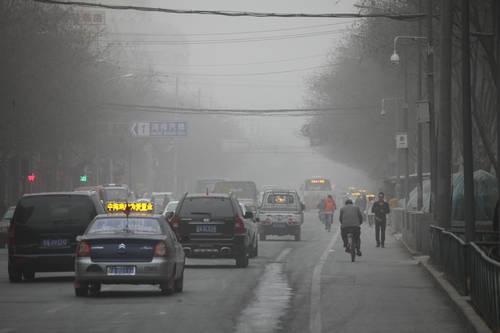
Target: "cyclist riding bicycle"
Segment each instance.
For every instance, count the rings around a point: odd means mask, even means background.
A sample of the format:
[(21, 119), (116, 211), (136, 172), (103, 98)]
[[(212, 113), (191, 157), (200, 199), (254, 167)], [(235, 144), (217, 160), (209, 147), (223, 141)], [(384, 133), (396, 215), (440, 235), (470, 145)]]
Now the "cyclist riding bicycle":
[(363, 216), (361, 211), (358, 206), (354, 206), (352, 201), (353, 200), (349, 199), (345, 201), (345, 206), (341, 208), (340, 213), (339, 219), (341, 224), (341, 234), (344, 245), (346, 252), (349, 252), (348, 243), (347, 237), (348, 233), (352, 233), (356, 246), (356, 251), (358, 256), (361, 256), (360, 245), (361, 244), (360, 239), (360, 227), (363, 221)]

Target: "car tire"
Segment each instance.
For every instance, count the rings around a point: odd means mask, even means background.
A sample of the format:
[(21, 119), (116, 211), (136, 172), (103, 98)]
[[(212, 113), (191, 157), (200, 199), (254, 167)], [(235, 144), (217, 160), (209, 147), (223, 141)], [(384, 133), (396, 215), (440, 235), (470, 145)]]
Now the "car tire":
[(35, 278), (35, 272), (31, 270), (24, 270), (23, 273), (23, 277), (25, 281), (33, 281)]
[(174, 274), (170, 279), (161, 283), (160, 284), (160, 289), (162, 294), (167, 295), (172, 295), (175, 291), (175, 285)]
[(91, 296), (96, 296), (100, 293), (101, 289), (101, 284), (99, 283), (91, 283), (88, 289)]
[(242, 251), (236, 258), (236, 266), (239, 268), (245, 268), (248, 266), (249, 262), (247, 251)]
[(184, 271), (184, 269), (183, 268), (183, 270), (180, 277), (179, 278), (175, 280), (174, 285), (175, 292), (182, 292), (183, 290)]
[(260, 233), (260, 239), (261, 241), (265, 241), (266, 239), (266, 235), (262, 233)]
[(80, 283), (76, 281), (75, 280), (75, 285), (74, 289), (75, 291), (75, 295), (78, 297), (83, 297), (88, 296), (89, 292), (89, 287), (88, 283)]
[(9, 266), (8, 268), (9, 282), (14, 283), (18, 283), (22, 281), (22, 270), (18, 269), (16, 269), (10, 265)]
[(301, 230), (299, 230), (295, 235), (295, 241), (300, 241), (301, 239)]

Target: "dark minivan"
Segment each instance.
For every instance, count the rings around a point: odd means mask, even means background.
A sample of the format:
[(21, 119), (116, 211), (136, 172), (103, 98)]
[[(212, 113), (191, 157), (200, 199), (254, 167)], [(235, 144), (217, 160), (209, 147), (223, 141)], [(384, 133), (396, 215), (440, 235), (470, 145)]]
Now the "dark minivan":
[(73, 271), (77, 242), (76, 237), (83, 234), (88, 225), (96, 215), (105, 213), (96, 192), (56, 192), (52, 193), (41, 193), (24, 195), (18, 202), (9, 228), (8, 263), (9, 282), (20, 282), (24, 276), (24, 280), (33, 280), (36, 272), (50, 272)]

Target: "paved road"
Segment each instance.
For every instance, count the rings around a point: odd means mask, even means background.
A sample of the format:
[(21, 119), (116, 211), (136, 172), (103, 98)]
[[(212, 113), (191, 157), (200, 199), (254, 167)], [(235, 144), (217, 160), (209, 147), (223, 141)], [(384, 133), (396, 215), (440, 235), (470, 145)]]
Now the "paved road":
[(0, 332), (129, 332), (161, 330), (175, 332), (426, 332), (461, 332), (463, 325), (446, 298), (432, 283), (425, 273), (395, 240), (390, 237), (386, 249), (375, 249), (372, 229), (367, 227), (362, 230), (364, 256), (352, 264), (347, 254), (343, 253), (336, 227), (329, 233), (322, 231), (314, 213), (307, 213), (301, 242), (284, 237), (260, 242), (259, 257), (250, 261), (248, 269), (236, 269), (232, 260), (190, 260), (185, 274), (184, 293), (164, 297), (154, 286), (104, 286), (100, 296), (93, 298), (76, 298), (73, 293), (72, 274), (37, 274), (37, 279), (31, 283), (9, 284), (7, 277), (7, 251), (0, 248)]

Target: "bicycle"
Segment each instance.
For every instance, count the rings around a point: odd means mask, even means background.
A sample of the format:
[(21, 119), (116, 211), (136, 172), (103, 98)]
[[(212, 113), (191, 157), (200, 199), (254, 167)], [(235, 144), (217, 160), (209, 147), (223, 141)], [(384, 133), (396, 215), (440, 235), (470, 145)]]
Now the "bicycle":
[(329, 233), (331, 230), (331, 226), (333, 223), (333, 211), (326, 211), (324, 212), (323, 213), (323, 218), (325, 227), (325, 231), (326, 229)]
[(351, 256), (351, 261), (353, 262), (355, 261), (356, 253), (356, 243), (353, 238), (354, 238), (354, 234), (351, 232), (350, 231), (347, 235), (348, 243), (348, 249)]

